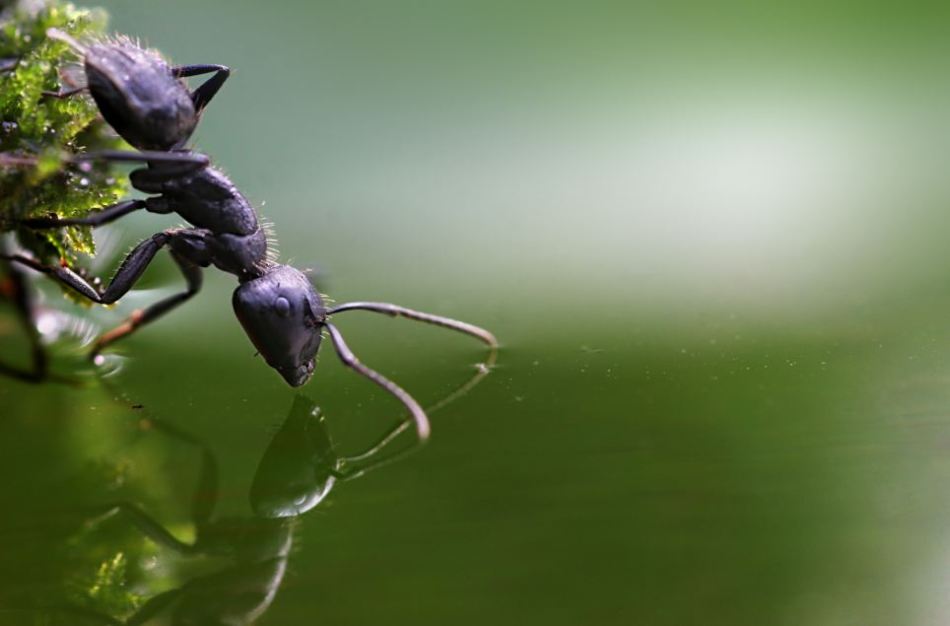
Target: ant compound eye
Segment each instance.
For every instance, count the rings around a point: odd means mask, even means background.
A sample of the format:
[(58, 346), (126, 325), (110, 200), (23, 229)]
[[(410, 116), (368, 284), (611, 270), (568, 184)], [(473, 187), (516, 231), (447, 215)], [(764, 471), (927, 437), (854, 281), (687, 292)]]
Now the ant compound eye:
[(277, 313), (282, 317), (287, 317), (290, 312), (290, 303), (286, 298), (282, 297), (278, 297), (274, 303), (274, 307)]

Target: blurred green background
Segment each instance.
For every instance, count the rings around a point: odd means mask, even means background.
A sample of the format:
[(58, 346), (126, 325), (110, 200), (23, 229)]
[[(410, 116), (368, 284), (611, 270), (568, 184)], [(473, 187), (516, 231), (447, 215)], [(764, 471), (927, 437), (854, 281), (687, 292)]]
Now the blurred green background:
[[(261, 624), (656, 624), (938, 625), (950, 620), (950, 458), (950, 264), (947, 260), (950, 12), (946, 4), (904, 3), (358, 1), (354, 2), (128, 1), (103, 2), (116, 31), (139, 37), (180, 63), (225, 63), (235, 71), (203, 119), (196, 139), (275, 226), (283, 260), (309, 269), (334, 300), (383, 299), (490, 327), (505, 344), (498, 368), (475, 390), (434, 417), (432, 443), (402, 462), (341, 486), (301, 521), (287, 576)], [(0, 609), (27, 598), (90, 589), (95, 567), (121, 552), (129, 562), (125, 591), (142, 597), (182, 584), (191, 568), (112, 520), (76, 539), (84, 505), (129, 497), (186, 538), (188, 498), (198, 472), (194, 452), (141, 429), (135, 404), (208, 442), (221, 463), (222, 514), (248, 515), (247, 492), (260, 456), (295, 396), (254, 354), (230, 310), (231, 277), (209, 271), (200, 297), (117, 348), (124, 363), (108, 388), (31, 387), (0, 379), (0, 466), (4, 474)], [(353, 314), (339, 322), (355, 351), (424, 401), (434, 400), (468, 376), (480, 348), (437, 329)], [(338, 445), (351, 452), (366, 446), (395, 416), (396, 406), (325, 353), (306, 394), (322, 407)], [(82, 311), (47, 289), (47, 303), (108, 327), (134, 308), (178, 288), (179, 275), (165, 258), (114, 311)], [(176, 220), (148, 215), (127, 218), (110, 234), (119, 251)], [(0, 320), (0, 354), (10, 361), (27, 355), (6, 307)], [(23, 624), (28, 612), (10, 609), (0, 619)], [(61, 370), (79, 360), (57, 351)]]

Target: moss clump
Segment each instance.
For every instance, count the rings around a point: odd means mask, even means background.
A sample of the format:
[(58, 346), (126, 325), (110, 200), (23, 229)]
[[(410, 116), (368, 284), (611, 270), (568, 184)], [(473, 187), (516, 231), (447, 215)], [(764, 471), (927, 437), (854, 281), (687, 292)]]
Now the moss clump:
[(66, 167), (65, 160), (70, 155), (90, 150), (122, 148), (124, 144), (105, 125), (91, 99), (83, 95), (60, 99), (42, 95), (44, 91), (60, 91), (62, 76), (78, 66), (79, 61), (66, 43), (47, 37), (47, 29), (56, 28), (78, 39), (100, 36), (104, 33), (105, 17), (102, 12), (79, 9), (71, 4), (50, 0), (28, 8), (19, 4), (0, 13), (0, 67), (6, 65), (7, 71), (0, 72), (0, 232), (16, 231), (20, 243), (35, 255), (47, 260), (56, 257), (72, 259), (77, 252), (95, 253), (89, 228), (79, 227), (34, 232), (17, 226), (20, 219), (54, 213), (62, 217), (76, 217), (116, 202), (127, 190), (124, 178), (114, 176), (110, 166), (102, 164)]

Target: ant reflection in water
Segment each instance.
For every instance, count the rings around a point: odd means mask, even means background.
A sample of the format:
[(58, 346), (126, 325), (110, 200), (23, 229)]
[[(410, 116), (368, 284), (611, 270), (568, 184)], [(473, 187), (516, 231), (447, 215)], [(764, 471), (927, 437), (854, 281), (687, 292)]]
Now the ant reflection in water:
[(263, 454), (254, 477), (249, 498), (253, 514), (248, 517), (214, 520), (213, 512), (218, 496), (218, 466), (214, 455), (203, 441), (160, 420), (146, 419), (144, 425), (175, 440), (196, 447), (201, 453), (200, 477), (192, 500), (191, 515), (196, 537), (192, 543), (181, 541), (137, 505), (126, 502), (111, 504), (98, 519), (121, 515), (159, 545), (185, 555), (225, 556), (232, 560), (232, 564), (218, 572), (194, 578), (177, 588), (157, 594), (147, 601), (126, 622), (77, 607), (68, 610), (76, 617), (101, 623), (132, 625), (144, 624), (168, 610), (173, 625), (243, 625), (252, 623), (269, 608), (282, 582), (293, 543), (296, 519), (318, 505), (338, 482), (350, 480), (403, 456), (416, 447), (393, 450), (388, 445), (412, 425), (410, 420), (401, 421), (364, 452), (351, 456), (338, 455), (325, 421), (314, 403), (303, 396), (297, 396), (289, 414)]

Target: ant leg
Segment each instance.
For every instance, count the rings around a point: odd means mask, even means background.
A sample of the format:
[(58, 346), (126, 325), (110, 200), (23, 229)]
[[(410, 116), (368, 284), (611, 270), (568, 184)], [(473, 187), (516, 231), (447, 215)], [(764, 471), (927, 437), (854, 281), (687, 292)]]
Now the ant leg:
[(420, 442), (424, 441), (429, 437), (430, 431), (429, 422), (424, 410), (411, 395), (396, 384), (374, 370), (362, 364), (352, 351), (348, 347), (338, 329), (332, 324), (325, 322), (326, 327), (338, 355), (345, 366), (349, 367), (361, 375), (367, 378), (397, 398), (409, 411), (416, 425), (417, 435)]
[(25, 219), (21, 223), (29, 228), (38, 229), (56, 228), (66, 226), (86, 226), (97, 227), (111, 222), (135, 211), (146, 207), (146, 202), (142, 200), (127, 200), (99, 210), (81, 218), (33, 218)]
[[(137, 151), (101, 150), (72, 155), (67, 160), (70, 164), (99, 161), (141, 163), (166, 163), (182, 165), (182, 173), (206, 167), (210, 164), (210, 158), (206, 155), (188, 150), (174, 151), (155, 151), (145, 150)], [(34, 166), (38, 161), (35, 156), (26, 156), (4, 152), (0, 154), (0, 167), (17, 166)]]
[[(17, 254), (0, 254), (0, 259), (16, 262), (48, 275), (91, 301), (102, 304), (111, 304), (127, 293), (137, 281), (160, 249), (173, 240), (180, 240), (185, 246), (189, 243), (200, 245), (205, 233), (195, 230), (169, 230), (155, 235), (136, 246), (123, 261), (110, 283), (101, 293), (80, 276), (64, 265), (46, 266), (32, 258)], [(201, 286), (200, 268), (173, 251), (173, 257), (178, 264), (187, 281), (187, 291), (162, 300), (143, 310), (135, 312), (126, 323), (101, 336), (95, 344), (90, 355), (94, 360), (104, 347), (133, 332), (138, 328), (162, 315), (193, 296)], [(189, 237), (195, 240), (188, 242)]]
[(191, 65), (182, 65), (171, 68), (172, 74), (177, 78), (183, 78), (196, 76), (213, 72), (224, 73), (225, 78), (221, 80), (225, 80), (230, 73), (230, 69), (227, 66), (215, 64), (195, 64)]
[(95, 343), (89, 356), (95, 360), (105, 347), (131, 334), (144, 325), (153, 321), (191, 298), (199, 291), (202, 284), (202, 275), (200, 267), (192, 263), (173, 250), (171, 254), (186, 280), (187, 287), (185, 291), (166, 298), (146, 308), (133, 312), (126, 322), (102, 335)]
[(48, 375), (48, 359), (35, 323), (35, 304), (24, 274), (15, 268), (12, 264), (8, 264), (8, 277), (6, 285), (11, 300), (29, 340), (31, 349), (32, 370), (24, 370), (0, 363), (0, 374), (15, 378), (27, 382), (38, 383), (43, 381)]
[(44, 265), (35, 259), (18, 254), (0, 254), (0, 259), (18, 263), (45, 274), (90, 300), (102, 304), (112, 304), (129, 291), (161, 248), (167, 244), (172, 237), (187, 231), (168, 231), (154, 235), (137, 245), (124, 259), (109, 285), (102, 293), (64, 264), (50, 266)]
[(73, 96), (87, 89), (87, 86), (83, 86), (70, 89), (57, 91), (45, 91), (41, 92), (43, 97), (49, 97), (59, 99), (65, 99)]
[(201, 112), (209, 103), (230, 75), (230, 68), (223, 65), (207, 64), (193, 65), (180, 66), (172, 68), (173, 75), (179, 78), (194, 76), (214, 72), (214, 76), (203, 83), (192, 92), (192, 98), (196, 111)]
[(139, 151), (103, 150), (79, 154), (71, 157), (72, 162), (104, 161), (125, 162), (156, 163), (168, 163), (190, 165), (197, 170), (210, 165), (210, 158), (206, 155), (190, 151), (178, 151), (168, 152), (143, 150)]

